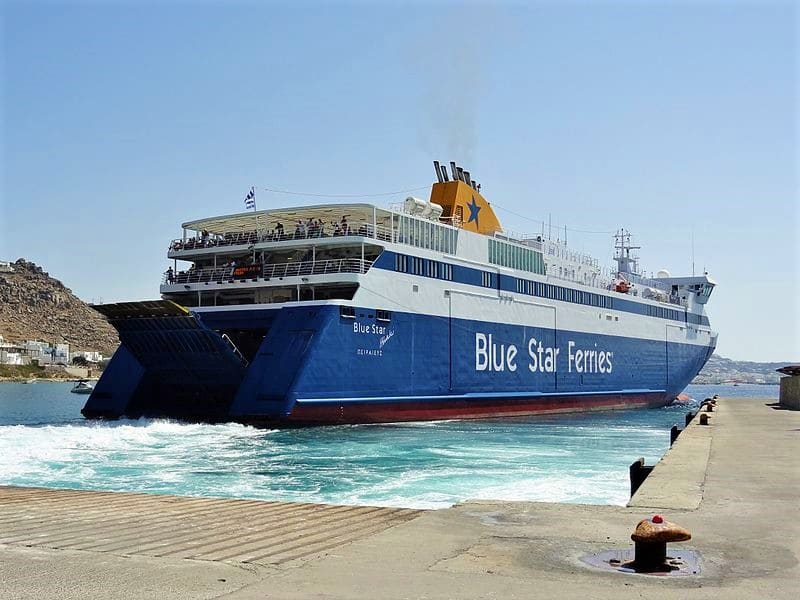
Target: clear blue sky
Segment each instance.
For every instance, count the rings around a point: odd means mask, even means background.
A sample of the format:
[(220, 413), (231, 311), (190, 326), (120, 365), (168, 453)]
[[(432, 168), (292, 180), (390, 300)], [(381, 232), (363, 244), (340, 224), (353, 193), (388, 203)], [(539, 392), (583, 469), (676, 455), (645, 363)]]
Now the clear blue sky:
[[(179, 236), (181, 221), (243, 210), (242, 198), (251, 185), (321, 193), (375, 193), (424, 186), (433, 180), (431, 159), (456, 160), (470, 169), (494, 204), (507, 229), (536, 232), (541, 226), (514, 213), (590, 231), (611, 231), (623, 225), (636, 234), (645, 268), (690, 274), (692, 231), (698, 272), (706, 268), (719, 284), (708, 307), (713, 326), (720, 331), (719, 353), (738, 359), (800, 361), (800, 309), (798, 227), (797, 6), (789, 2), (587, 2), (499, 3), (35, 2), (2, 3), (2, 198), (0, 202), (0, 260), (24, 257), (38, 263), (87, 301), (118, 301), (157, 297), (169, 239)], [(610, 235), (570, 233), (569, 243), (611, 262)], [(315, 202), (319, 199), (258, 192), (259, 208)]]

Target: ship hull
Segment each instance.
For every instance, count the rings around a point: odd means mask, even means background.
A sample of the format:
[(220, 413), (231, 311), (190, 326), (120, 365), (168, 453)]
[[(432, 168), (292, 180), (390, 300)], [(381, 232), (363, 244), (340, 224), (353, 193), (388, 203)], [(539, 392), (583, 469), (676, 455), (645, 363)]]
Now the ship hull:
[[(234, 421), (261, 426), (389, 422), (428, 420), (521, 417), (526, 415), (664, 406), (689, 384), (713, 351), (714, 337), (708, 343), (679, 339), (666, 325), (663, 334), (645, 338), (557, 327), (545, 319), (524, 324), (395, 311), (388, 316), (371, 308), (322, 304), (276, 308), (235, 308), (201, 311), (185, 315), (140, 316), (111, 321), (120, 330), (121, 346), (84, 407), (83, 414), (89, 418), (160, 417), (209, 422)], [(249, 348), (243, 353), (227, 342), (231, 337)]]
[(270, 420), (257, 415), (240, 416), (237, 421), (264, 427), (269, 427), (283, 424), (300, 426), (339, 423), (358, 424), (421, 421), (508, 418), (517, 418), (536, 415), (615, 410), (635, 408), (657, 408), (666, 404), (663, 393), (617, 393), (576, 395), (572, 394), (529, 396), (523, 395), (512, 398), (464, 398), (448, 397), (436, 399), (402, 398), (379, 400), (366, 400), (351, 402), (330, 402), (323, 405), (311, 405), (299, 403), (288, 417), (280, 420)]

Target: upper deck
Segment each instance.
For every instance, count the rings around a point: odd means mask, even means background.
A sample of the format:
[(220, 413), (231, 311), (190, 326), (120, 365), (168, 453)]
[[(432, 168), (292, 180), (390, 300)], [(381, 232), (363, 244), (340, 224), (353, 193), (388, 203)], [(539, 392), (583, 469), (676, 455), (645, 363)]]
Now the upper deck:
[[(641, 297), (652, 302), (689, 307), (689, 295), (706, 298), (713, 286), (685, 293), (690, 283), (672, 278), (646, 278), (636, 273), (602, 269), (597, 259), (568, 247), (566, 243), (546, 236), (513, 234), (502, 229), (490, 205), (480, 194), (479, 187), (469, 177), (449, 182), (436, 168), (439, 182), (433, 184), (430, 202), (408, 197), (404, 203), (387, 208), (368, 203), (343, 203), (290, 207), (232, 214), (194, 220), (183, 224), (183, 235), (169, 244), (168, 257), (175, 260), (175, 268), (164, 273), (161, 292), (169, 294), (192, 292), (201, 284), (205, 290), (245, 289), (235, 283), (271, 287), (282, 286), (285, 278), (298, 277), (300, 282), (313, 285), (343, 282), (353, 284), (370, 269), (376, 258), (389, 246), (409, 246), (438, 254), (442, 260), (508, 275), (518, 275), (542, 281), (561, 280), (577, 287), (603, 290), (607, 293)], [(192, 269), (178, 271), (178, 259), (193, 262)], [(395, 252), (405, 252), (400, 248), (392, 247)], [(296, 298), (302, 297), (298, 286)]]

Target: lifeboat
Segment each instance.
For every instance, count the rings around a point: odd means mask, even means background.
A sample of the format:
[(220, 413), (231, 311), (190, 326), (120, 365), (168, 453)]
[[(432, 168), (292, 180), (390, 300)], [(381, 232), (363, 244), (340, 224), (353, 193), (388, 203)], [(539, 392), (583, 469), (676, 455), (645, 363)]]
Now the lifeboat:
[(629, 282), (623, 279), (619, 279), (621, 280), (616, 281), (614, 285), (614, 289), (616, 292), (625, 293), (627, 294), (630, 290), (632, 286)]

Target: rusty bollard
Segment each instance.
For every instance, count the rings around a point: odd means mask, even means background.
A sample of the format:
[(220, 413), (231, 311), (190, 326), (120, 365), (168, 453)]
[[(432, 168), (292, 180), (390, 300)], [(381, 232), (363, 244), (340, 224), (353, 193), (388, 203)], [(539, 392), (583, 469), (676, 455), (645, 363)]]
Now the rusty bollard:
[(713, 412), (714, 404), (710, 402), (706, 404), (705, 403), (705, 408), (706, 412)]
[(685, 419), (685, 426), (689, 427), (688, 426), (692, 420), (696, 415), (698, 411), (691, 411), (686, 414)]
[(667, 553), (667, 543), (691, 540), (691, 535), (689, 531), (675, 524), (665, 520), (659, 515), (655, 515), (650, 519), (644, 519), (638, 523), (631, 537), (635, 544), (635, 553), (634, 560), (631, 566), (638, 572), (649, 572), (670, 571), (676, 568), (668, 562)]
[(699, 425), (708, 425), (709, 423), (709, 419), (708, 414), (704, 413), (700, 415)]

